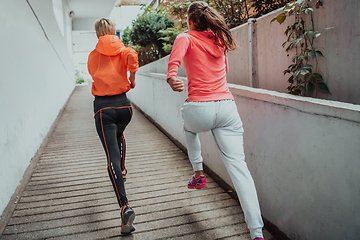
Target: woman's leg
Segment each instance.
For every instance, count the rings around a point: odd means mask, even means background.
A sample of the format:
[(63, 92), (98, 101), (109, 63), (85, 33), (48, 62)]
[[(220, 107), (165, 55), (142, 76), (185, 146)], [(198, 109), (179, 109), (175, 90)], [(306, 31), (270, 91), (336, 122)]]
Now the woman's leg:
[(203, 159), (201, 155), (201, 144), (199, 138), (198, 133), (207, 131), (211, 130), (214, 120), (214, 107), (213, 109), (214, 102), (185, 102), (181, 110), (184, 123), (184, 128), (186, 145), (188, 152), (189, 159), (192, 165), (195, 172), (203, 170)]
[[(122, 176), (121, 165), (121, 161), (124, 151), (124, 150), (119, 148), (118, 139), (118, 130), (120, 125), (123, 131), (131, 119), (131, 115), (129, 109), (125, 108), (126, 109), (110, 109), (100, 110), (95, 117), (96, 128), (100, 139), (102, 143), (107, 157), (108, 163), (107, 169), (119, 203), (120, 207), (126, 205), (128, 201), (127, 201), (125, 189), (123, 180)], [(119, 114), (124, 114), (123, 122), (120, 124), (117, 119)]]
[(126, 127), (130, 121), (132, 117), (132, 108), (130, 105), (129, 107), (124, 109), (120, 109), (116, 112), (118, 113), (117, 119), (118, 117), (117, 130), (117, 136), (118, 146), (120, 150), (120, 158), (121, 156), (120, 163), (121, 170), (123, 173), (124, 169), (126, 171), (125, 176), (123, 174), (124, 180), (125, 182), (126, 180), (126, 175), (127, 171), (125, 165), (126, 147), (126, 143), (125, 138), (123, 133)]
[(185, 129), (184, 128), (185, 134), (185, 139), (188, 152), (188, 156), (191, 163), (194, 171), (202, 171), (203, 169), (203, 164), (202, 166), (203, 160), (203, 159), (201, 155), (201, 145), (198, 134)]
[(218, 111), (216, 127), (212, 131), (216, 143), (218, 147), (223, 161), (227, 169), (239, 198), (252, 239), (256, 237), (263, 237), (262, 233), (263, 221), (262, 221), (260, 209), (254, 182), (246, 164), (243, 146), (243, 129), (241, 120), (238, 114), (236, 106), (233, 101), (222, 101)]

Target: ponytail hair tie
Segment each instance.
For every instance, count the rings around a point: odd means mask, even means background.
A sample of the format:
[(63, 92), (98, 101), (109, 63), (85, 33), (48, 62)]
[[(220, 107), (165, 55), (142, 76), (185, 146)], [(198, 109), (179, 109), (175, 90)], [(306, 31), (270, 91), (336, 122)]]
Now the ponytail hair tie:
[(205, 6), (203, 9), (204, 12), (208, 7), (209, 6)]

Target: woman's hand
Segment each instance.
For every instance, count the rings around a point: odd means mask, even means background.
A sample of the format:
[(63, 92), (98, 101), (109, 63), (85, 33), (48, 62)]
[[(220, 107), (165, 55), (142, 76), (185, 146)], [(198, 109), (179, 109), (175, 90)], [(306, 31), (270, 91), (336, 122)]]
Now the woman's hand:
[(168, 84), (169, 84), (173, 91), (182, 92), (184, 89), (184, 83), (183, 81), (176, 78), (174, 77), (170, 77), (172, 78), (167, 79)]
[(130, 78), (129, 76), (130, 86), (132, 90), (134, 88), (136, 84), (135, 79), (135, 72), (130, 72)]
[(131, 82), (130, 83), (130, 88), (133, 89), (135, 87), (136, 83), (137, 82), (133, 81)]

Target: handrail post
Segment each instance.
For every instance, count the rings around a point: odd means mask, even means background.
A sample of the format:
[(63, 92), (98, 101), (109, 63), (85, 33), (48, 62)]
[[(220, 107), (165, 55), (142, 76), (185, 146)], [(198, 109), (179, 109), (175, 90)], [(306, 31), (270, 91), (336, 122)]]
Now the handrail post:
[(248, 29), (249, 31), (248, 33), (249, 37), (248, 42), (249, 40), (249, 70), (250, 78), (249, 86), (251, 87), (255, 87), (257, 86), (256, 75), (256, 30), (256, 19), (254, 18), (249, 18), (248, 21), (248, 25), (249, 25)]

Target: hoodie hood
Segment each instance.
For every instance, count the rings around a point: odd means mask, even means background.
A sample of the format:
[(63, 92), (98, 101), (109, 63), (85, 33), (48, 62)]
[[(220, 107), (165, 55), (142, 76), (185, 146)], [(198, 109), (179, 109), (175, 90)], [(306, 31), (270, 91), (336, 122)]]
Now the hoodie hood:
[(186, 32), (193, 37), (192, 39), (194, 44), (197, 44), (199, 48), (201, 48), (205, 51), (206, 51), (211, 55), (215, 57), (220, 57), (224, 55), (225, 48), (222, 43), (218, 40), (217, 39), (217, 44), (214, 44), (215, 40), (215, 36), (213, 32), (211, 31), (201, 32), (193, 30), (193, 31)]
[(99, 37), (99, 40), (96, 46), (95, 50), (104, 55), (109, 56), (114, 56), (119, 54), (125, 47), (121, 40), (115, 35), (104, 35)]

